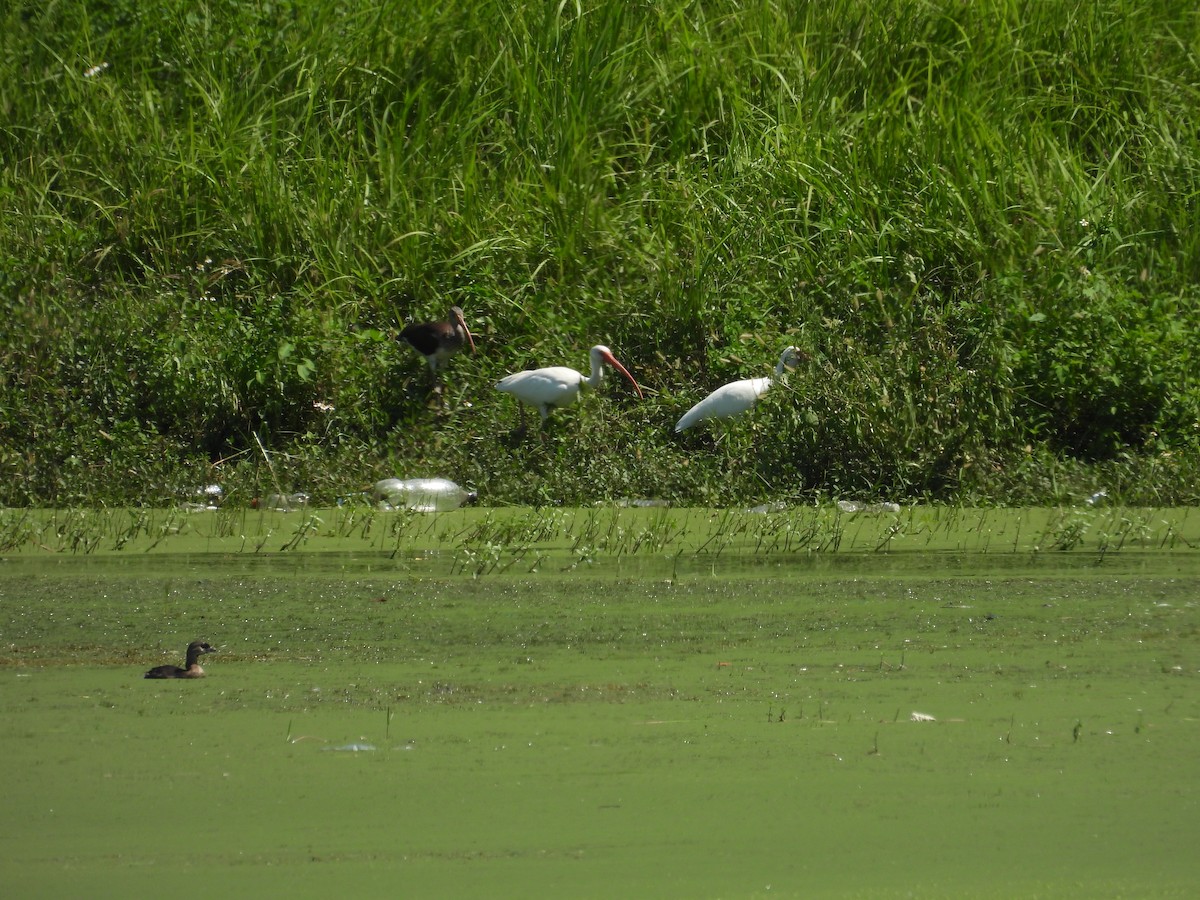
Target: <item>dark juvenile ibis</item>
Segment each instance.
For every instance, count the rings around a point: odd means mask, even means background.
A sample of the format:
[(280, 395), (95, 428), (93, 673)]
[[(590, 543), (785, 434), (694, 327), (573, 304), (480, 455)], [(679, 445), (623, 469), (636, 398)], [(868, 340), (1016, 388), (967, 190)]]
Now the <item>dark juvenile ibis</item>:
[(200, 656), (211, 652), (215, 652), (215, 648), (205, 641), (195, 640), (188, 645), (186, 653), (186, 669), (173, 665), (163, 665), (152, 668), (145, 673), (144, 678), (151, 679), (200, 678), (206, 676), (198, 661)]
[(576, 402), (583, 384), (596, 389), (602, 381), (606, 367), (610, 367), (625, 377), (633, 386), (639, 397), (644, 395), (633, 377), (605, 345), (591, 347), (590, 354), (591, 375), (586, 378), (578, 371), (565, 367), (549, 367), (515, 373), (507, 376), (495, 384), (498, 390), (511, 394), (520, 402), (537, 408), (544, 423), (552, 409), (566, 406)]
[(780, 377), (786, 369), (795, 367), (800, 361), (800, 351), (795, 347), (788, 346), (783, 352), (776, 367), (774, 376), (740, 380), (726, 384), (715, 390), (685, 413), (675, 426), (675, 432), (681, 432), (706, 419), (723, 419), (740, 415), (750, 410), (761, 396), (769, 390), (775, 378)]
[(406, 342), (424, 356), (432, 373), (436, 374), (438, 370), (450, 357), (459, 353), (465, 345), (469, 345), (473, 354), (475, 347), (472, 336), (466, 324), (463, 311), (459, 306), (452, 306), (447, 321), (435, 322), (413, 323), (403, 328), (399, 335), (399, 339)]

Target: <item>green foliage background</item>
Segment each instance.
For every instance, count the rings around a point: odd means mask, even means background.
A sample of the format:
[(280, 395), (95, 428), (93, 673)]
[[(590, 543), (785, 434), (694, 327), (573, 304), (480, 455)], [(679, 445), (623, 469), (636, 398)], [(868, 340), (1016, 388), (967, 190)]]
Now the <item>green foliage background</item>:
[[(0, 17), (0, 504), (158, 503), (216, 479), (234, 495), (298, 486), (329, 502), (386, 475), (446, 475), (478, 488), (485, 503), (573, 503), (635, 495), (714, 505), (847, 494), (967, 502), (1067, 502), (1104, 488), (1115, 501), (1148, 504), (1195, 503), (1200, 492), (1200, 393), (1197, 383), (1200, 12), (1167, 0), (720, 2), (258, 2), (158, 0), (15, 2)], [(513, 402), (491, 388), (502, 374), (537, 365), (585, 366), (590, 344), (608, 343), (647, 390), (644, 402), (616, 384), (555, 418), (544, 437), (513, 438)], [(746, 420), (674, 436), (677, 416), (721, 382), (768, 373), (786, 343), (805, 349), (807, 361)], [(480, 353), (456, 359), (437, 394), (419, 357), (392, 339), (405, 320), (441, 318), (452, 303), (466, 309)]]

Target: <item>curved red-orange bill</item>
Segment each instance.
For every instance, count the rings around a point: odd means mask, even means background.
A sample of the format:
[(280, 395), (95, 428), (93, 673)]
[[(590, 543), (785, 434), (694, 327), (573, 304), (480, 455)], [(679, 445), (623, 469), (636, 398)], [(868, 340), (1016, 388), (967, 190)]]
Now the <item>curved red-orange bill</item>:
[(476, 353), (476, 349), (472, 335), (465, 321), (465, 318), (460, 314), (456, 314), (455, 318), (456, 318), (459, 325), (461, 325), (471, 349), (472, 353)]
[(604, 353), (603, 355), (606, 362), (615, 370), (622, 374), (633, 386), (639, 397), (644, 399), (644, 396), (639, 385), (633, 377), (623, 365), (610, 353)]

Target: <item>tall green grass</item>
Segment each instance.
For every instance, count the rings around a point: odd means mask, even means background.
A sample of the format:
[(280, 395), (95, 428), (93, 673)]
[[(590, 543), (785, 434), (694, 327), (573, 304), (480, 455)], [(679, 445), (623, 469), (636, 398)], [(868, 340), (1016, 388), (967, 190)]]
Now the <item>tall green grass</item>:
[[(848, 493), (955, 500), (1064, 501), (1104, 485), (1134, 504), (1195, 502), (1200, 439), (1196, 201), (1199, 15), (1175, 3), (903, 0), (814, 3), (293, 3), (65, 2), (14, 4), (0, 15), (0, 299), (0, 504), (152, 502), (214, 477), (249, 493), (268, 483), (260, 440), (287, 479), (328, 498), (384, 474), (448, 474), (479, 487), (489, 502), (553, 503), (646, 493), (699, 504)], [(561, 417), (546, 440), (513, 445), (514, 409), (490, 384), (502, 374), (532, 365), (585, 366), (588, 345), (609, 343), (648, 390), (644, 403), (615, 387)], [(802, 346), (810, 359), (752, 420), (676, 438), (670, 428), (681, 412), (721, 382), (766, 373), (786, 343)], [(423, 361), (390, 340), (405, 319), (442, 317), (453, 302), (465, 308), (481, 352), (453, 362), (442, 394), (430, 396)]]

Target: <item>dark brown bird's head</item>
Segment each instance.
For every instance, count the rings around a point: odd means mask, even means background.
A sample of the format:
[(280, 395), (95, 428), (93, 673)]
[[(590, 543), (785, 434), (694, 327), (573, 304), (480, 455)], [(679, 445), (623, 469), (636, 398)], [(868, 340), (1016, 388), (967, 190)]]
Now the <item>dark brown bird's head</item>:
[(195, 640), (188, 645), (186, 657), (187, 663), (189, 667), (197, 661), (200, 656), (212, 652), (216, 652), (216, 648), (211, 645), (206, 641), (200, 640)]
[(472, 353), (476, 352), (474, 341), (470, 331), (465, 321), (465, 314), (461, 307), (456, 305), (451, 308), (450, 313), (450, 320), (451, 324), (456, 330), (461, 328), (462, 333), (470, 347)]

